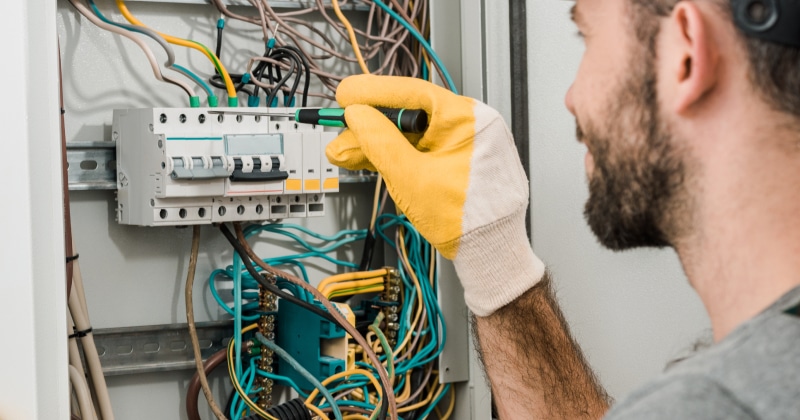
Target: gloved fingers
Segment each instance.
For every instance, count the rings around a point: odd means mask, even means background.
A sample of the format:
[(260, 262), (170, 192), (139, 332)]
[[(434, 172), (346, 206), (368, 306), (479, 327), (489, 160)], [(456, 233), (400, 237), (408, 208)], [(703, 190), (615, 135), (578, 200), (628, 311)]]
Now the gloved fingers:
[(422, 158), (423, 154), (414, 148), (400, 131), (386, 118), (380, 112), (369, 106), (363, 105), (353, 105), (345, 109), (345, 115), (348, 125), (348, 131), (359, 141), (361, 151), (368, 161), (388, 180), (407, 176), (408, 163)]
[(412, 144), (421, 151), (430, 151), (457, 145), (450, 143), (472, 139), (476, 128), (476, 101), (471, 98), (460, 96), (424, 80), (406, 77), (390, 76), (358, 75), (349, 77), (342, 81), (337, 89), (337, 101), (345, 108), (356, 103), (378, 107), (416, 109), (426, 110), (429, 118), (429, 126), (424, 135), (407, 135)]
[(433, 113), (437, 98), (443, 96), (457, 96), (449, 91), (424, 80), (416, 78), (395, 76), (364, 75), (350, 76), (342, 81), (337, 88), (336, 99), (343, 108), (359, 103), (376, 107), (415, 109), (422, 109), (427, 111), (429, 115)]
[(377, 170), (367, 158), (361, 149), (360, 142), (352, 130), (346, 129), (335, 139), (328, 145), (325, 151), (328, 160), (335, 165), (350, 170), (361, 170), (366, 169), (377, 173)]

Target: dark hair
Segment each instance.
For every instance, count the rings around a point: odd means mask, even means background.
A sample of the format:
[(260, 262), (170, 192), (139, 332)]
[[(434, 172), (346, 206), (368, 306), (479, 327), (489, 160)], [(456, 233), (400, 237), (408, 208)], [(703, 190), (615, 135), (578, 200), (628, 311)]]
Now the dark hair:
[[(758, 93), (775, 109), (800, 119), (800, 48), (771, 43), (748, 37), (742, 31), (737, 29), (744, 42), (749, 57), (749, 78)], [(680, 0), (630, 0), (632, 11), (631, 15), (637, 35), (641, 42), (646, 42), (651, 51), (655, 51), (655, 38), (659, 30), (659, 24), (656, 18), (668, 16), (674, 7)], [(729, 0), (716, 0), (720, 11), (733, 21)]]

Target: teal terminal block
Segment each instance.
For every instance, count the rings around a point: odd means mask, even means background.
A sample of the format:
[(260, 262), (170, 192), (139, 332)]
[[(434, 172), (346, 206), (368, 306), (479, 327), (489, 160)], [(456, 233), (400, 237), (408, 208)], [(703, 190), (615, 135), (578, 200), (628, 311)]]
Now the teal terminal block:
[[(276, 343), (290, 354), (299, 364), (305, 368), (320, 381), (332, 375), (342, 372), (346, 369), (346, 353), (337, 352), (342, 358), (327, 354), (330, 348), (341, 348), (341, 345), (330, 345), (345, 341), (344, 347), (346, 350), (346, 332), (340, 327), (286, 300), (282, 299), (279, 304), (277, 320)], [(277, 358), (277, 374), (291, 378), (301, 389), (308, 391), (313, 390), (314, 386), (299, 374), (284, 360)], [(321, 304), (314, 302), (315, 305), (325, 310)]]

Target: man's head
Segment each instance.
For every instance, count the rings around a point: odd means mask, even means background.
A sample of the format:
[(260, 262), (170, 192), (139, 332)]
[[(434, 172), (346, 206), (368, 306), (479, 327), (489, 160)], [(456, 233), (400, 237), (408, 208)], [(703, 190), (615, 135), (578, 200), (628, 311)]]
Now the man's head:
[(587, 145), (587, 171), (590, 193), (585, 210), (587, 221), (603, 245), (618, 250), (641, 246), (674, 246), (695, 229), (699, 192), (705, 185), (702, 181), (711, 148), (698, 144), (697, 137), (707, 135), (712, 120), (717, 121), (734, 102), (760, 103), (766, 108), (800, 122), (800, 49), (745, 38), (734, 26), (728, 0), (620, 0), (598, 1), (578, 0), (572, 15), (586, 43), (586, 50), (575, 82), (567, 96), (567, 106), (577, 119), (579, 140)]

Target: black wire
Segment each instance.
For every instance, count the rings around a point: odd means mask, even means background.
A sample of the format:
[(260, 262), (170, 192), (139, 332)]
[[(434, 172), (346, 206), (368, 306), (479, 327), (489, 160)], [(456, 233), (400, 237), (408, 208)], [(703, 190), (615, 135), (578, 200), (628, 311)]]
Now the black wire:
[(359, 265), (359, 271), (369, 271), (371, 264), (376, 243), (376, 238), (372, 231), (368, 231), (364, 244), (361, 261)]
[(280, 51), (290, 55), (297, 63), (299, 68), (297, 78), (290, 94), (293, 98), (295, 96), (297, 87), (299, 85), (299, 81), (302, 76), (301, 72), (305, 72), (304, 83), (304, 92), (302, 98), (302, 106), (307, 106), (307, 102), (310, 79), (310, 69), (307, 60), (301, 51), (297, 48), (293, 46), (284, 46), (280, 47)]
[[(243, 74), (229, 74), (233, 83), (237, 84), (235, 87), (236, 91), (252, 92), (248, 89), (247, 89), (241, 80), (242, 80)], [(208, 80), (209, 84), (216, 88), (224, 90), (226, 89), (226, 86), (220, 75), (216, 74), (211, 76)]]
[[(411, 389), (416, 389), (423, 386), (424, 373), (420, 370), (415, 370), (411, 375)], [(404, 416), (404, 420), (416, 420), (419, 413), (419, 409), (415, 409)], [(417, 400), (422, 398), (422, 392), (421, 393), (407, 404), (413, 404)]]
[(253, 262), (251, 261), (244, 248), (224, 224), (220, 224), (220, 229), (225, 237), (239, 255), (243, 262), (249, 274), (263, 287), (272, 293), (319, 316), (328, 321), (341, 326), (341, 324), (328, 312), (314, 305), (304, 301), (282, 290), (274, 284), (266, 280), (262, 275), (257, 272), (253, 266)]
[(378, 414), (378, 418), (382, 420), (385, 420), (388, 416), (388, 399), (384, 397), (382, 400), (382, 402), (380, 410)]
[(302, 63), (298, 57), (292, 52), (287, 50), (281, 50), (276, 53), (271, 55), (273, 58), (280, 59), (286, 58), (291, 60), (292, 65), (289, 70), (289, 74), (293, 74), (295, 67), (297, 70), (297, 76), (294, 80), (291, 88), (288, 95), (291, 99), (295, 96), (300, 80), (302, 76)]
[(272, 102), (276, 96), (278, 91), (285, 85), (288, 80), (292, 75), (295, 69), (296, 65), (295, 61), (290, 60), (291, 65), (288, 71), (285, 76), (284, 76), (278, 81), (270, 92), (266, 102), (267, 106), (271, 106)]
[[(218, 26), (217, 31), (217, 35), (216, 46), (215, 51), (217, 58), (221, 60), (221, 48), (222, 44), (223, 28)], [(216, 68), (215, 66), (215, 70), (216, 72)]]
[[(229, 74), (232, 81), (236, 84), (235, 89), (236, 92), (244, 92), (251, 96), (254, 96), (253, 90), (246, 88), (244, 83), (242, 83), (243, 74)], [(208, 80), (209, 84), (214, 87), (219, 89), (226, 90), (227, 88), (219, 72), (215, 66), (215, 75), (212, 75)], [(217, 36), (215, 50), (216, 55), (221, 61), (221, 52), (223, 37), (223, 27), (217, 27)]]
[(238, 394), (237, 393), (236, 388), (232, 389), (227, 400), (225, 408), (223, 412), (227, 414), (228, 413), (230, 413), (233, 402), (234, 396)]
[[(304, 54), (297, 47), (291, 46), (283, 46), (275, 49), (276, 50), (267, 49), (263, 56), (273, 58), (279, 59), (285, 56), (294, 60), (298, 68), (298, 75), (289, 94), (290, 97), (294, 97), (296, 93), (302, 71), (305, 71), (304, 84), (304, 92), (302, 98), (302, 107), (307, 106), (307, 101), (310, 82), (310, 67)], [(231, 79), (236, 83), (235, 90), (238, 92), (242, 91), (246, 93), (250, 96), (258, 96), (260, 92), (260, 87), (256, 85), (252, 90), (248, 90), (242, 82), (243, 74), (230, 74)], [(274, 82), (271, 70), (271, 64), (264, 62), (260, 62), (256, 67), (252, 73), (260, 82), (263, 77), (265, 70), (269, 68), (270, 85)], [(217, 33), (215, 53), (217, 57), (221, 59), (221, 50), (223, 39), (223, 27), (217, 27)], [(209, 79), (209, 83), (216, 88), (223, 89), (227, 88), (223, 81), (219, 72), (215, 69), (216, 74)], [(286, 82), (285, 80), (282, 84), (276, 85), (275, 89), (281, 89)], [(278, 74), (278, 80), (283, 79), (280, 75), (280, 70), (277, 70)], [(269, 99), (266, 106), (270, 106), (273, 99)], [(280, 53), (277, 58), (275, 53)], [(290, 69), (290, 74), (294, 71)]]
[(302, 106), (306, 108), (307, 104), (308, 94), (310, 86), (310, 67), (306, 57), (304, 53), (298, 48), (290, 45), (285, 45), (287, 46), (280, 47), (293, 52), (300, 58), (305, 73), (304, 84), (304, 90), (302, 100)]
[[(244, 248), (228, 229), (225, 224), (220, 224), (220, 230), (225, 237), (239, 255), (243, 262), (249, 274), (262, 286), (270, 292), (321, 317), (326, 320), (343, 327), (330, 313), (287, 293), (268, 281), (254, 269), (253, 264)], [(383, 420), (387, 418), (388, 412), (388, 398), (383, 398), (378, 418)]]
[[(264, 71), (268, 66), (268, 62), (260, 61), (253, 72), (253, 76), (260, 81), (262, 79)], [(264, 58), (268, 58), (273, 50), (268, 47), (263, 56)], [(260, 87), (256, 85), (253, 90), (253, 96), (258, 96)], [(270, 85), (273, 82), (270, 78)]]
[[(220, 224), (220, 230), (228, 241), (234, 248), (242, 260), (249, 274), (261, 285), (270, 292), (317, 315), (326, 320), (343, 327), (330, 313), (316, 306), (297, 298), (291, 294), (287, 293), (268, 281), (254, 269), (253, 264), (241, 243), (232, 234), (225, 224)], [(379, 414), (379, 418), (383, 420), (387, 418), (388, 410), (388, 398), (383, 398)]]

